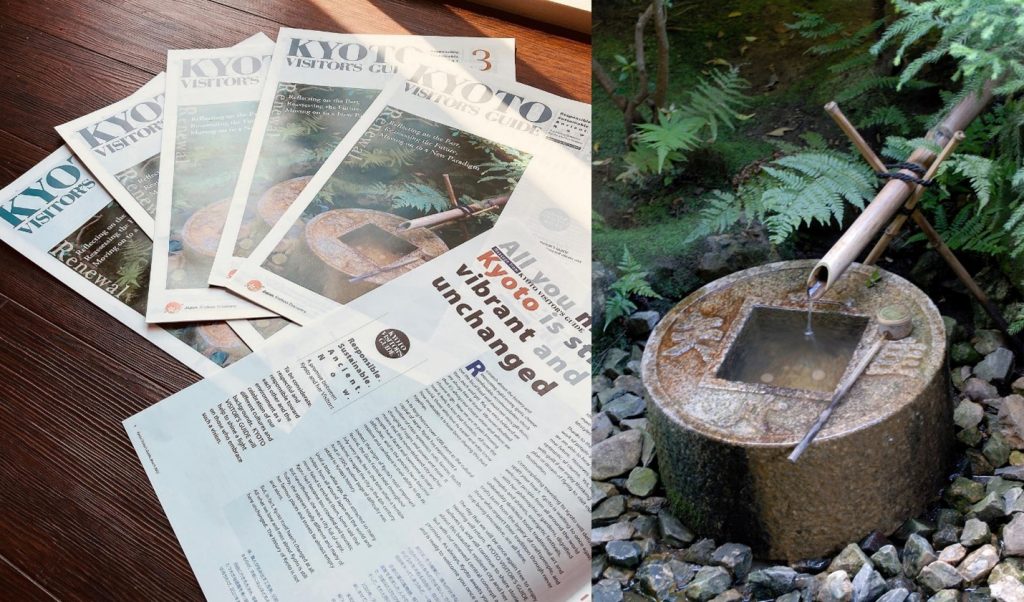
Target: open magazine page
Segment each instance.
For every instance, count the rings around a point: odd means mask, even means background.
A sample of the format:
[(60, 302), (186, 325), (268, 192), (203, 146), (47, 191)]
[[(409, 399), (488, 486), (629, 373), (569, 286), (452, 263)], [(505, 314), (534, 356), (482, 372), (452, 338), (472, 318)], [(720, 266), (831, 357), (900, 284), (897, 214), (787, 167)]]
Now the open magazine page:
[[(124, 424), (208, 600), (582, 600), (589, 590), (589, 409), (590, 309), (588, 275), (556, 259), (519, 223), (489, 231), (420, 270), (409, 273), (341, 308), (299, 333), (285, 336), (224, 372), (191, 387), (126, 420)], [(553, 195), (550, 207), (587, 199), (590, 175), (562, 169), (524, 193)]]
[(120, 205), (98, 184), (97, 180), (67, 147), (62, 147), (0, 192), (0, 239), (94, 304), (203, 376), (209, 376), (249, 354), (249, 349), (225, 323), (182, 324), (167, 328), (146, 324), (143, 315), (150, 271), (151, 241)]
[[(513, 39), (350, 34), (282, 28), (280, 33), (244, 160), (210, 278), (211, 284), (224, 285), (232, 269), (259, 243), (287, 207), (374, 99), (401, 63), (418, 61), (424, 56), (441, 57), (476, 70), (514, 77), (515, 48)], [(269, 318), (241, 326), (237, 332), (253, 345), (255, 336), (270, 337), (289, 323), (282, 318)]]
[[(578, 160), (589, 155), (590, 105), (571, 101), (507, 79), (484, 77), (450, 64), (425, 64), (412, 70), (407, 79), (394, 79), (340, 144), (270, 232), (227, 283), (231, 290), (303, 325), (405, 273), (415, 270), (495, 226), (522, 218), (510, 195), (531, 170)], [(553, 250), (573, 238), (562, 232), (548, 240)], [(565, 256), (583, 256), (584, 248), (561, 250)]]
[[(165, 82), (164, 73), (160, 73), (128, 97), (118, 102), (56, 127), (57, 132), (103, 186), (125, 210), (148, 237), (153, 238), (163, 121)], [(273, 42), (265, 34), (259, 33), (238, 44), (263, 43)]]
[(173, 50), (168, 53), (166, 105), (159, 174), (152, 282), (146, 316), (148, 322), (170, 322), (203, 319), (235, 319), (268, 316), (272, 314), (221, 289), (210, 288), (207, 282), (250, 131), (273, 48), (272, 42), (221, 49)]

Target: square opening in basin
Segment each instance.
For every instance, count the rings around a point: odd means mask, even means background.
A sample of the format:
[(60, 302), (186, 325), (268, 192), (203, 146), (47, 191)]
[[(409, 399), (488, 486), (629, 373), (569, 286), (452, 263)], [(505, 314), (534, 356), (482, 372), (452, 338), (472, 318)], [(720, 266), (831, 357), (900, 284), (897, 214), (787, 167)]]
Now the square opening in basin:
[(340, 241), (372, 261), (376, 266), (386, 266), (399, 260), (417, 250), (416, 246), (401, 238), (392, 234), (372, 223), (367, 223), (338, 237)]
[(718, 379), (832, 393), (839, 383), (861, 339), (869, 321), (867, 317), (825, 312), (813, 312), (813, 335), (807, 335), (807, 312), (803, 311), (762, 306), (754, 306), (740, 333), (733, 342), (716, 374)]

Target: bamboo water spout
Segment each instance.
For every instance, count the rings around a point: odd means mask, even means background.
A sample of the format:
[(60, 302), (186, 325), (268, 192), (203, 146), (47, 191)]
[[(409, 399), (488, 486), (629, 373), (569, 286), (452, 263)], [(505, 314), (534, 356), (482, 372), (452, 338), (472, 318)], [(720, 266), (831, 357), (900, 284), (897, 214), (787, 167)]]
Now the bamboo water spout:
[(501, 209), (508, 201), (510, 196), (504, 195), (463, 206), (403, 222), (397, 226), (397, 231), (405, 231), (420, 228), (430, 228), (486, 212)]
[[(918, 184), (893, 178), (888, 180), (860, 215), (810, 272), (807, 282), (808, 294), (812, 300), (820, 298), (834, 285), (880, 230), (884, 228), (918, 188)], [(963, 131), (992, 100), (995, 83), (989, 82), (981, 91), (967, 96), (953, 107), (941, 123), (929, 132), (925, 138), (940, 147), (946, 147), (952, 139), (955, 132)], [(855, 130), (848, 132), (845, 126), (843, 131), (850, 135), (855, 145), (876, 171), (881, 171), (878, 159)], [(936, 154), (929, 148), (919, 147), (910, 154), (906, 162), (929, 168), (936, 159)], [(844, 121), (833, 102), (825, 107), (839, 123)], [(912, 177), (918, 176), (912, 171), (900, 168), (899, 173)]]

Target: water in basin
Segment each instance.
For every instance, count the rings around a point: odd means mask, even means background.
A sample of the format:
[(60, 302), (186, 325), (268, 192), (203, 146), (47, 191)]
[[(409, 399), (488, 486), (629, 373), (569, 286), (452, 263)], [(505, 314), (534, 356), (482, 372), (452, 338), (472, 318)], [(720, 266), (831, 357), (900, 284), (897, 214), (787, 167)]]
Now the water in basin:
[(868, 318), (830, 312), (815, 312), (813, 335), (807, 335), (807, 315), (804, 311), (761, 306), (755, 306), (729, 350), (717, 373), (718, 377), (726, 380), (824, 392), (833, 392), (847, 368), (868, 323)]

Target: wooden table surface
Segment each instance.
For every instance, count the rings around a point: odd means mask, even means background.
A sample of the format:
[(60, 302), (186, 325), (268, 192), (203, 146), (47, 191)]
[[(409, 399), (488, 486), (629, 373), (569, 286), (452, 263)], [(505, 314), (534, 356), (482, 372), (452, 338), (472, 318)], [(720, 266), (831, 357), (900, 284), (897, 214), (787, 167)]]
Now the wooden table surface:
[[(121, 424), (123, 419), (198, 380), (197, 376), (0, 243), (0, 525), (0, 600), (192, 600), (203, 596)], [(164, 68), (166, 49), (229, 46), (260, 30), (275, 38), (279, 26), (353, 32), (515, 37), (519, 81), (588, 103), (590, 97), (589, 38), (484, 8), (423, 2), (328, 0), (0, 0), (0, 186), (6, 185), (60, 145), (54, 126), (123, 98)]]

